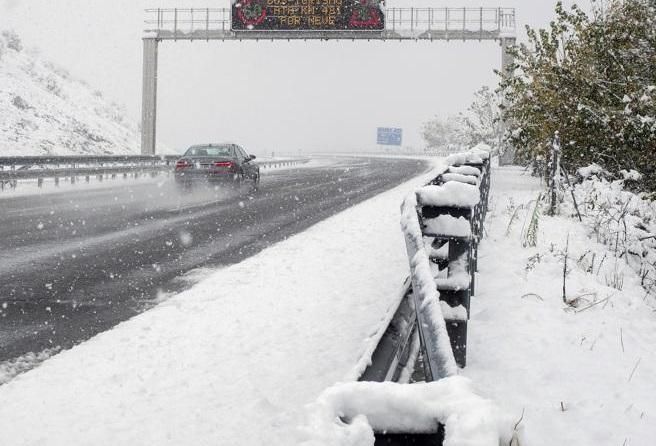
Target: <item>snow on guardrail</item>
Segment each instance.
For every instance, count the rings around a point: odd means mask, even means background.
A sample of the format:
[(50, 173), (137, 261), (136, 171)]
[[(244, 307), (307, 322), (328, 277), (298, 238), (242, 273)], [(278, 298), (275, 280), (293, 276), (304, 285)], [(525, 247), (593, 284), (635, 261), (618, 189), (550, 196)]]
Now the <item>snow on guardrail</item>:
[[(520, 444), (516, 423), (504, 416), (493, 403), (476, 395), (468, 379), (457, 376), (458, 368), (466, 365), (466, 337), (471, 295), (474, 290), (477, 252), (487, 208), (490, 183), (490, 153), (485, 147), (479, 146), (467, 152), (449, 157), (448, 164), (434, 180), (409, 195), (402, 204), (401, 226), (405, 237), (411, 273), (411, 285), (406, 293), (372, 357), (372, 363), (357, 383), (339, 384), (325, 391), (314, 406), (312, 426), (318, 432), (331, 432), (330, 438), (338, 438), (337, 444), (372, 444), (372, 432), (377, 439), (393, 441), (397, 444), (414, 444), (417, 435), (431, 435), (430, 444), (491, 446)], [(418, 355), (422, 355), (425, 384), (401, 384), (408, 381)], [(398, 383), (380, 382), (392, 379)], [(420, 346), (414, 346), (418, 337)]]

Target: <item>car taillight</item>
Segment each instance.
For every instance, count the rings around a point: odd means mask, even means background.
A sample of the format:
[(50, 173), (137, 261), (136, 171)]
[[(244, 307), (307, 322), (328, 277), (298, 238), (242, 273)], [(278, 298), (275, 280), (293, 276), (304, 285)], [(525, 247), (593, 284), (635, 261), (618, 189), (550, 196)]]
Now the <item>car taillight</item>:
[(191, 166), (191, 164), (189, 161), (185, 160), (178, 160), (176, 163), (175, 168), (178, 169), (183, 169)]
[(232, 168), (234, 165), (234, 163), (230, 161), (225, 161), (227, 162), (214, 162), (214, 166), (219, 167), (228, 168)]

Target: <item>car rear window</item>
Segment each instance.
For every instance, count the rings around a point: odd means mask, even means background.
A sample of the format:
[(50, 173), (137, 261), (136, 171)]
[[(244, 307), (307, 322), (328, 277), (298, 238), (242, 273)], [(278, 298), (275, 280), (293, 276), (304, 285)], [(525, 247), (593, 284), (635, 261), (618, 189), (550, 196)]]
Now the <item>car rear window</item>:
[(221, 156), (234, 157), (234, 151), (232, 147), (228, 146), (195, 146), (188, 149), (185, 155), (192, 156)]

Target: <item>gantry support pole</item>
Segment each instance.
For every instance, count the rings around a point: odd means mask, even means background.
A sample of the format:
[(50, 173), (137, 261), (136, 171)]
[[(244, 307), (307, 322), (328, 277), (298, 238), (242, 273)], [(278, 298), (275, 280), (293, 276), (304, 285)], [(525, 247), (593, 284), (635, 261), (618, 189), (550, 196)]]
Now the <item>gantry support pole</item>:
[(141, 146), (141, 153), (145, 155), (155, 154), (156, 142), (156, 121), (157, 99), (157, 81), (158, 59), (158, 39), (148, 37), (143, 39), (143, 73), (142, 96)]
[[(501, 41), (502, 58), (501, 62), (502, 74), (507, 75), (512, 68), (515, 62), (513, 55), (508, 53), (508, 49), (516, 44), (516, 38), (512, 37), (503, 37)], [(515, 160), (515, 148), (506, 143), (502, 154), (499, 158), (499, 165), (511, 165)]]
[(516, 44), (516, 38), (512, 37), (505, 37), (501, 39), (502, 57), (502, 72), (505, 74), (511, 68), (514, 63), (514, 56), (508, 53), (508, 49)]

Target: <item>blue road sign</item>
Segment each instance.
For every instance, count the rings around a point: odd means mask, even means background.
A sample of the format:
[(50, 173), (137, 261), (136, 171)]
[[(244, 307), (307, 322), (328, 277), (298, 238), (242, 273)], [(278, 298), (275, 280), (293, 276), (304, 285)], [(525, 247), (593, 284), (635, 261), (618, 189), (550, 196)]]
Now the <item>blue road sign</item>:
[(403, 130), (399, 128), (377, 128), (377, 144), (381, 145), (402, 146), (402, 134)]

